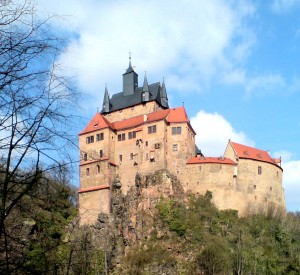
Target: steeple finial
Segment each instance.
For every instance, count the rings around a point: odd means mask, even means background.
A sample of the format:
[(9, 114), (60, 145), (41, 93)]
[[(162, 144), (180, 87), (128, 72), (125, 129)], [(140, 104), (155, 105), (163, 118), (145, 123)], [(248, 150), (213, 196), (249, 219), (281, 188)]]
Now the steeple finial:
[(132, 54), (130, 50), (129, 52), (129, 67), (127, 68), (132, 68), (131, 61), (131, 54)]

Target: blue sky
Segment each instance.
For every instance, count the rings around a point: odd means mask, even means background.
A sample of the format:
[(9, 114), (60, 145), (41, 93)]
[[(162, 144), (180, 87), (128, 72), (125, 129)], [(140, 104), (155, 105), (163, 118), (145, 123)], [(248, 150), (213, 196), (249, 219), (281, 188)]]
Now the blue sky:
[(197, 135), (197, 143), (205, 155), (219, 156), (223, 153), (228, 139), (265, 150), (270, 150), (272, 157), (283, 157), (284, 181), (287, 209), (291, 211), (300, 211), (300, 75), (300, 0), (245, 1), (199, 0), (148, 1), (128, 0), (103, 1), (91, 0), (84, 1), (75, 0), (39, 0), (39, 9), (41, 14), (56, 14), (65, 16), (55, 23), (57, 29), (69, 37), (70, 41), (64, 54), (60, 56), (58, 62), (65, 66), (67, 72), (77, 77), (79, 89), (84, 93), (79, 114), (86, 119), (78, 124), (79, 132), (102, 104), (105, 82), (111, 95), (122, 90), (122, 74), (128, 66), (128, 52), (132, 51), (132, 61), (141, 83), (146, 70), (149, 83), (165, 80), (171, 106), (181, 106), (183, 101)]

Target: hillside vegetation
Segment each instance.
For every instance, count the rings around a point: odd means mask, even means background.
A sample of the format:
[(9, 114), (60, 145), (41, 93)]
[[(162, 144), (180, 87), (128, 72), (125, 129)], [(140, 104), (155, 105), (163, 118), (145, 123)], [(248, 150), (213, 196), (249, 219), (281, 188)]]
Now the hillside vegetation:
[(300, 213), (290, 213), (284, 218), (272, 218), (259, 215), (238, 219), (236, 211), (219, 211), (211, 203), (211, 193), (207, 192), (206, 196), (190, 196), (187, 203), (183, 203), (174, 199), (161, 199), (157, 206), (157, 217), (151, 236), (145, 240), (141, 241), (136, 247), (132, 247), (124, 258), (123, 264), (113, 274), (300, 274)]
[[(234, 210), (220, 211), (211, 203), (212, 195), (209, 191), (205, 196), (180, 194), (181, 187), (179, 182), (172, 178), (171, 185), (162, 182), (163, 173), (157, 172), (145, 181), (137, 177), (136, 184), (125, 197), (118, 188), (112, 190), (112, 215), (100, 214), (97, 223), (91, 226), (79, 227), (76, 210), (76, 192), (69, 184), (65, 173), (58, 172), (49, 174), (41, 173), (34, 188), (21, 199), (5, 221), (4, 234), (0, 241), (0, 274), (154, 274), (269, 274), (300, 274), (300, 213), (290, 213), (283, 217), (277, 217), (258, 215), (240, 218)], [(163, 192), (157, 197), (153, 196), (147, 212), (143, 207), (145, 191), (156, 187)], [(167, 196), (167, 186), (172, 186), (174, 193)]]

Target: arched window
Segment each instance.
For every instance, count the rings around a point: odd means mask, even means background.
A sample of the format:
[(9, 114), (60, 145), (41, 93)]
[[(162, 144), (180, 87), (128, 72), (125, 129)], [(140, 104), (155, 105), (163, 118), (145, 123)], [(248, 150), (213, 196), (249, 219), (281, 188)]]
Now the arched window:
[(98, 164), (96, 167), (96, 174), (100, 174), (100, 166)]
[(89, 176), (90, 174), (90, 169), (88, 168), (86, 168), (86, 176)]

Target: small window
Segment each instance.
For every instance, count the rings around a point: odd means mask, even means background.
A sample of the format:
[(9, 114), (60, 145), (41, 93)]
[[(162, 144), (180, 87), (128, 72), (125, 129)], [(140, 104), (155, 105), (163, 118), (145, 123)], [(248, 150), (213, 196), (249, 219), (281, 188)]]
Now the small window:
[(128, 139), (132, 139), (136, 138), (136, 131), (131, 131), (133, 132), (128, 132)]
[(119, 134), (118, 137), (118, 141), (124, 141), (125, 139), (125, 133), (121, 134)]
[(181, 134), (181, 127), (180, 126), (178, 127), (172, 127), (172, 135), (177, 135)]
[(130, 160), (133, 160), (133, 153), (130, 153)]
[(94, 141), (94, 136), (89, 136), (86, 138), (86, 142), (87, 144), (95, 142)]
[(145, 146), (148, 146), (148, 141), (145, 141)]
[(148, 129), (148, 134), (156, 133), (156, 125), (152, 125), (154, 126), (149, 126)]
[(96, 135), (96, 141), (99, 141), (104, 140), (104, 133), (100, 133)]
[(258, 166), (258, 174), (261, 175), (262, 173), (262, 167), (260, 166)]
[(173, 152), (177, 152), (178, 150), (178, 144), (173, 144), (172, 149)]
[(100, 158), (103, 158), (103, 150), (100, 150), (99, 153)]
[(253, 188), (256, 189), (256, 185), (254, 185)]
[(88, 168), (86, 168), (86, 176), (89, 176), (90, 174), (90, 169)]
[(271, 190), (269, 191), (272, 191), (272, 187), (268, 188)]
[(96, 167), (96, 173), (99, 174), (100, 174), (100, 166), (98, 164)]
[(87, 153), (84, 153), (84, 157), (83, 155), (84, 161), (87, 161)]
[(122, 162), (122, 155), (119, 155), (119, 161)]

